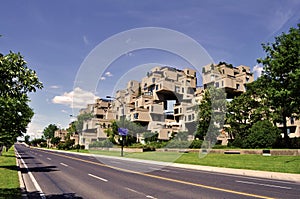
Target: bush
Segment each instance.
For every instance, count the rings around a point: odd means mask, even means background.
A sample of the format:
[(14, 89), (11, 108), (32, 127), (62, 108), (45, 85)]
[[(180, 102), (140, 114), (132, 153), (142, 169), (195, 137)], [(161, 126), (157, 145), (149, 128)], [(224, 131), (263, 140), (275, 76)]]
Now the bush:
[(194, 149), (197, 148), (201, 148), (203, 141), (204, 140), (193, 140), (189, 147), (190, 148)]
[(244, 139), (242, 147), (245, 148), (271, 148), (273, 147), (277, 140), (280, 136), (281, 131), (269, 121), (267, 120), (262, 120), (264, 121), (259, 121), (254, 124), (248, 131), (248, 135), (246, 139)]
[(166, 148), (189, 148), (189, 146), (190, 146), (192, 142), (190, 141), (183, 141), (175, 140), (171, 140), (167, 143)]
[(108, 139), (105, 139), (107, 140), (92, 142), (94, 143), (89, 144), (89, 147), (93, 148), (94, 147), (104, 147), (108, 148), (113, 147), (113, 143)]

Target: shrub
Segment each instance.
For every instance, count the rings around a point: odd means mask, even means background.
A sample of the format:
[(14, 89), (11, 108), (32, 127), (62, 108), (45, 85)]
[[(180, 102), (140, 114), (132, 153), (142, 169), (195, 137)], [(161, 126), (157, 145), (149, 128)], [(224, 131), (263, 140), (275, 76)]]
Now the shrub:
[(204, 140), (193, 140), (189, 147), (190, 148), (194, 148), (192, 149), (197, 148), (201, 148), (203, 141)]
[(243, 142), (242, 148), (271, 148), (279, 137), (281, 132), (280, 130), (269, 121), (267, 120), (262, 120), (264, 121), (259, 121), (254, 124), (248, 131), (248, 135), (246, 139)]
[(104, 147), (108, 148), (113, 147), (113, 143), (108, 139), (100, 141), (98, 141), (94, 142), (90, 144), (89, 143), (89, 147), (93, 148), (94, 147)]

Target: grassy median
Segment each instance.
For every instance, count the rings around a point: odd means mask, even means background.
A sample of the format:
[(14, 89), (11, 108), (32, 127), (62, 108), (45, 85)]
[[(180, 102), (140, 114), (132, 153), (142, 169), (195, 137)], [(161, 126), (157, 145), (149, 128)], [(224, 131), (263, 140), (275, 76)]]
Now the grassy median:
[(20, 189), (18, 176), (16, 162), (16, 158), (14, 152), (14, 147), (10, 148), (8, 152), (3, 152), (2, 156), (0, 156), (0, 199), (13, 199), (11, 198), (17, 199), (21, 198), (21, 194)]
[[(210, 153), (205, 156), (199, 156), (199, 153), (192, 152), (188, 153), (168, 152), (155, 152), (133, 153), (129, 153), (125, 152), (123, 156), (130, 158), (135, 158), (149, 160), (190, 164), (208, 166), (212, 166), (228, 168), (246, 169), (255, 170), (267, 171), (289, 173), (293, 173), (300, 174), (300, 156), (268, 156), (256, 155), (230, 154), (216, 154)], [(91, 150), (90, 153), (114, 156), (120, 156), (120, 152), (101, 151)]]

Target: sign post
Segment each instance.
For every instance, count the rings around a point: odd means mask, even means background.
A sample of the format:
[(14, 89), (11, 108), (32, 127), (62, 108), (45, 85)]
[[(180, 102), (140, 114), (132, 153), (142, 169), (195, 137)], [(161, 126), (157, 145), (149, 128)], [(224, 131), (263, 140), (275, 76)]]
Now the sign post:
[(123, 157), (123, 153), (124, 143), (124, 139), (127, 135), (128, 133), (128, 129), (124, 128), (118, 128), (118, 132), (121, 137), (120, 136), (121, 144), (121, 157)]

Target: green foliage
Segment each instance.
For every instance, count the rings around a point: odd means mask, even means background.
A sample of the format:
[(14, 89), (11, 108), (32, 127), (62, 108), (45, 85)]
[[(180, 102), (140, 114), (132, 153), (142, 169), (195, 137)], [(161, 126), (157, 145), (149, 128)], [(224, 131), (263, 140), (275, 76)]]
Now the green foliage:
[(75, 148), (74, 143), (75, 145), (75, 140), (73, 139), (69, 139), (67, 140), (63, 143), (64, 142), (60, 142), (57, 146), (57, 148), (61, 150), (61, 149), (64, 150), (69, 150), (73, 149), (74, 146)]
[(202, 145), (203, 141), (201, 140), (193, 140), (190, 145), (189, 148), (196, 149), (197, 148), (198, 149), (202, 147)]
[(77, 121), (74, 122), (74, 125), (75, 129), (69, 129), (73, 132), (81, 132), (83, 128), (83, 124), (85, 120), (86, 121), (93, 118), (93, 115), (90, 113), (84, 113), (86, 114), (81, 114), (77, 116)]
[(284, 137), (288, 139), (286, 118), (293, 116), (300, 117), (300, 96), (299, 94), (300, 86), (300, 24), (299, 23), (296, 28), (291, 28), (288, 34), (285, 33), (275, 38), (275, 42), (270, 44), (262, 44), (263, 49), (266, 53), (266, 57), (262, 59), (258, 59), (258, 63), (261, 63), (264, 67), (262, 76), (254, 84), (259, 85), (256, 87), (263, 86), (260, 87), (261, 99), (265, 98), (269, 102), (269, 106), (274, 112), (273, 121), (283, 123), (284, 132)]
[(159, 140), (158, 139), (158, 133), (148, 132), (144, 132), (143, 135), (145, 143), (149, 143), (155, 141)]
[(16, 141), (17, 137), (21, 136), (26, 132), (26, 128), (31, 119), (33, 115), (33, 111), (28, 104), (29, 100), (27, 94), (43, 87), (41, 82), (39, 82), (38, 78), (35, 72), (27, 67), (27, 64), (23, 58), (20, 53), (15, 53), (11, 52), (5, 56), (0, 53), (0, 80), (1, 78), (0, 90), (0, 146), (5, 146), (8, 148)]
[(46, 140), (42, 138), (35, 138), (37, 139), (33, 139), (31, 142), (31, 145), (34, 146), (39, 146), (43, 145), (43, 147), (45, 143), (47, 146)]
[(24, 138), (25, 143), (28, 144), (31, 142), (28, 140), (30, 140), (30, 136), (28, 135), (27, 134)]
[(53, 137), (52, 139), (51, 137), (50, 143), (56, 146), (57, 145), (60, 143), (61, 138), (59, 137)]
[(59, 129), (58, 128), (55, 124), (50, 124), (43, 130), (43, 134), (46, 139), (52, 139), (54, 136), (55, 131)]
[(106, 147), (108, 148), (113, 147), (113, 143), (108, 139), (101, 141), (97, 141), (90, 144), (89, 145), (90, 148), (97, 147)]
[(269, 121), (265, 120), (261, 121), (259, 121), (254, 124), (248, 131), (248, 136), (244, 139), (243, 143), (243, 147), (246, 148), (272, 148), (278, 139), (279, 139), (281, 131)]
[(202, 100), (198, 108), (198, 122), (197, 129), (195, 133), (195, 138), (202, 140), (204, 139), (211, 142), (211, 143), (215, 143), (217, 138), (224, 123), (225, 118), (226, 104), (226, 98), (224, 90), (220, 89), (217, 89), (213, 87), (209, 87), (205, 92)]

